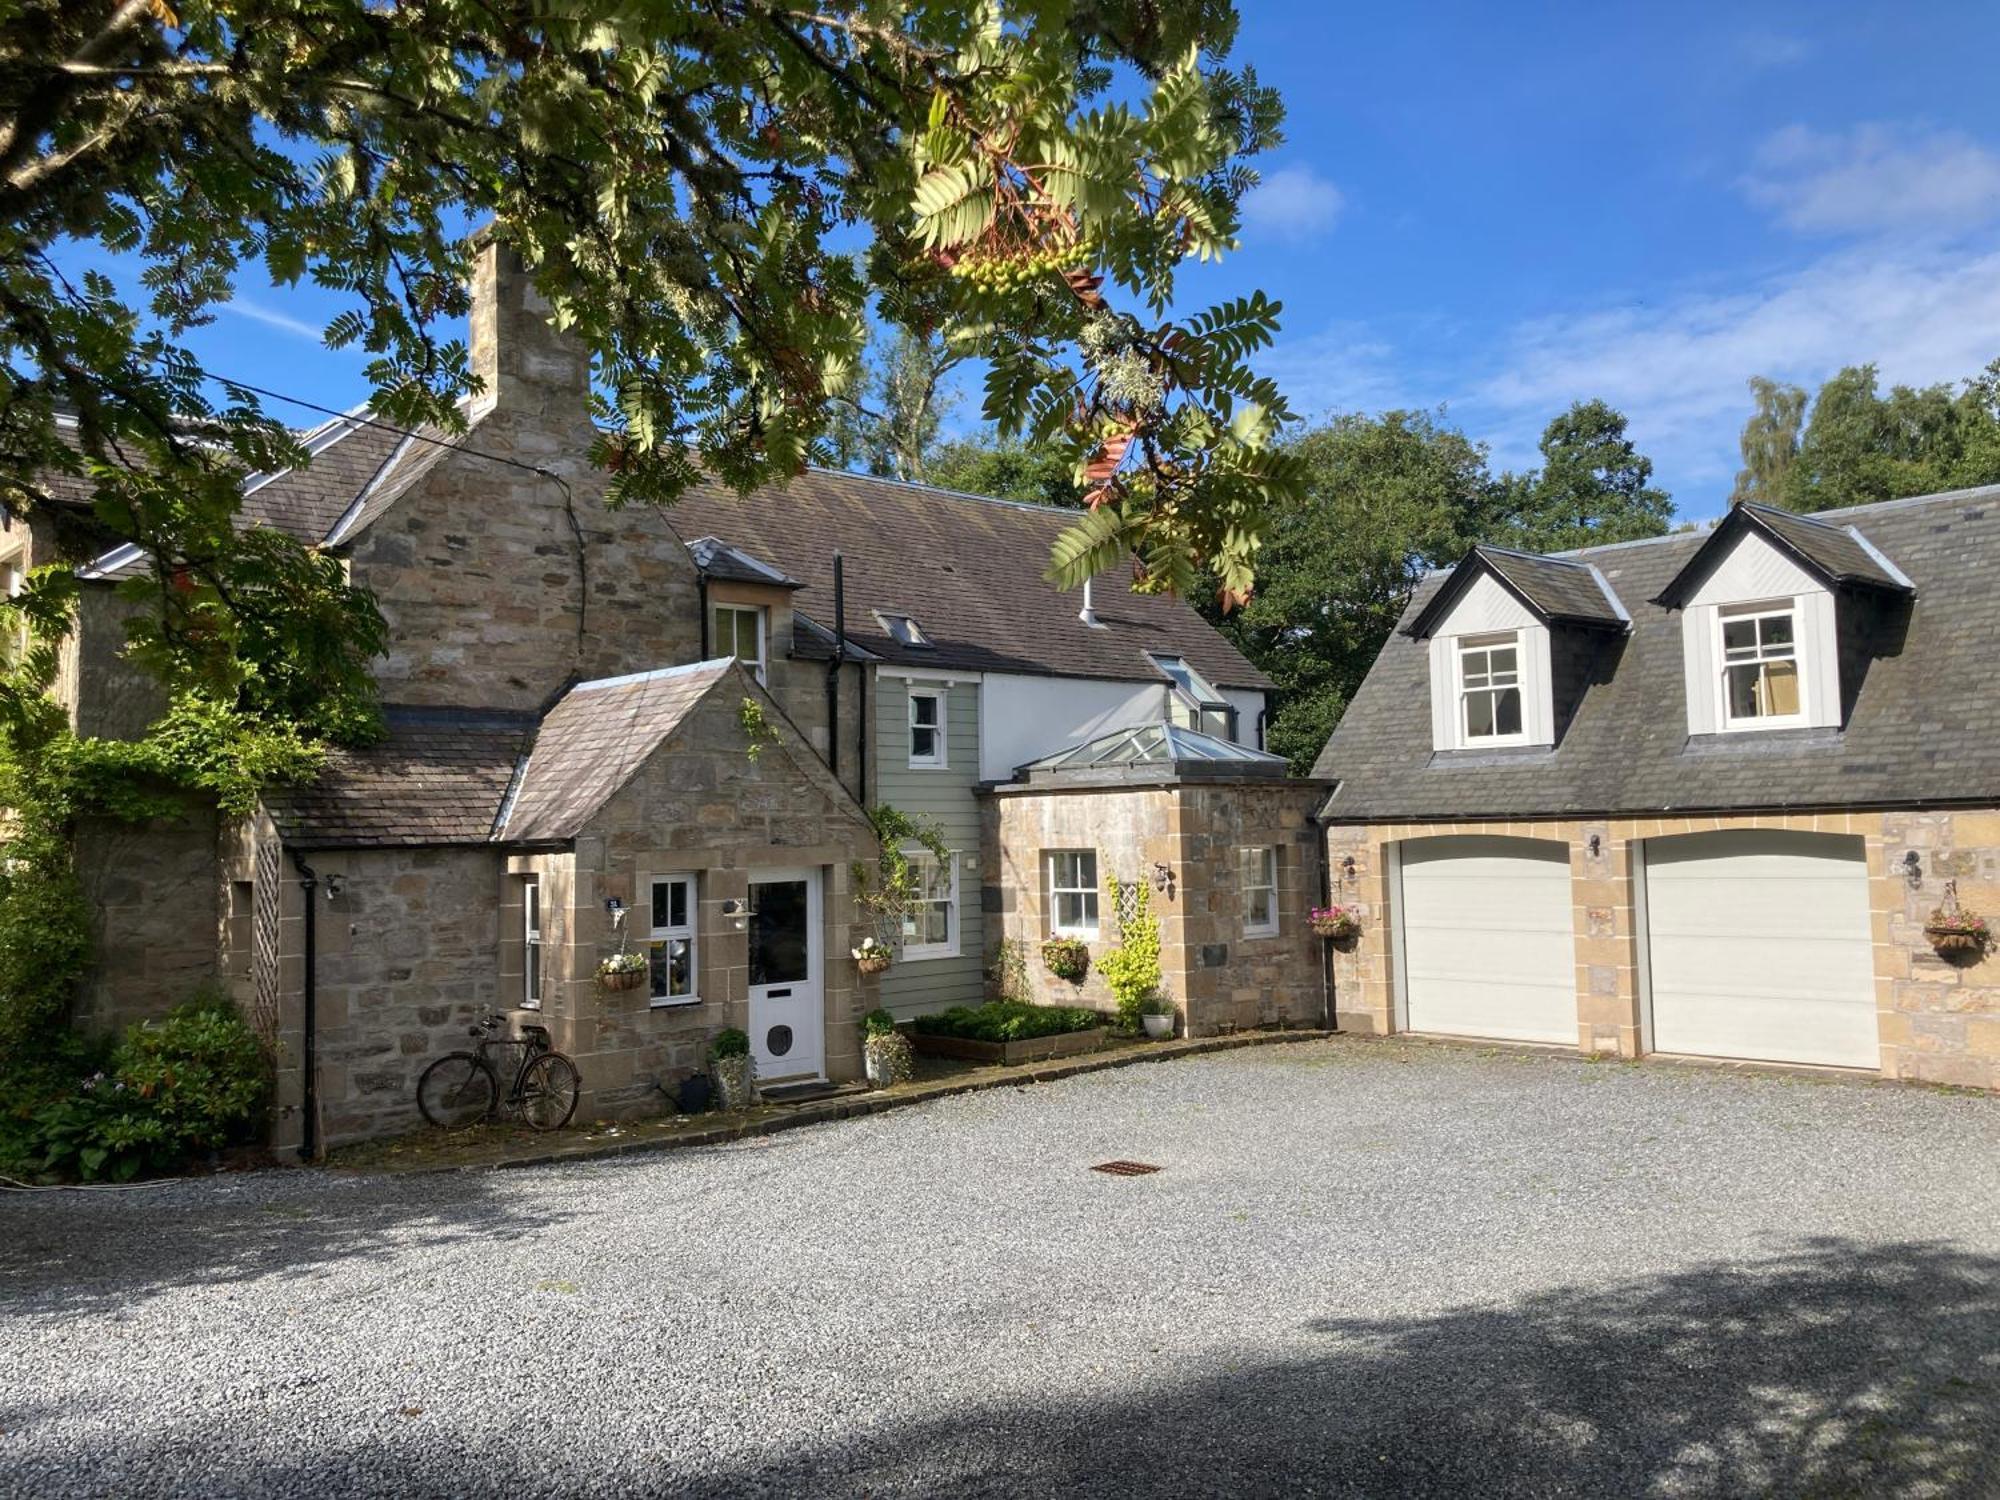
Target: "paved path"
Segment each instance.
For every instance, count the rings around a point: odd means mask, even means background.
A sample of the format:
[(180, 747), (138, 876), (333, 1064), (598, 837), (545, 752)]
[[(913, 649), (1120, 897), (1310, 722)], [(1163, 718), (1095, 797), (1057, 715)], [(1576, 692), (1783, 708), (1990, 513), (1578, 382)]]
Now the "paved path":
[[(1416, 1044), (1337, 1041), (1246, 1051), (987, 1094), (712, 1149), (470, 1176), (371, 1178), (278, 1172), (119, 1193), (0, 1196), (0, 1495), (1247, 1495), (1992, 1495), (2000, 1492), (2000, 1099)], [(1120, 1180), (1085, 1170), (1114, 1156), (1160, 1163), (1160, 1174)]]

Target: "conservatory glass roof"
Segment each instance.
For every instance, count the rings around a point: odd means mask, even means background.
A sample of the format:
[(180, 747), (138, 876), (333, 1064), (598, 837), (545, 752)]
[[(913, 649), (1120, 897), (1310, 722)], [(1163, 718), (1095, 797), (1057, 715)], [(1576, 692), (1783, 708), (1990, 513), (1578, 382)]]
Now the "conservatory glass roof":
[(1287, 762), (1281, 757), (1252, 749), (1169, 722), (1155, 722), (1140, 726), (1123, 728), (1021, 766), (1021, 774), (1039, 776), (1050, 773), (1106, 771), (1126, 767), (1220, 766), (1231, 765), (1249, 773), (1282, 774)]

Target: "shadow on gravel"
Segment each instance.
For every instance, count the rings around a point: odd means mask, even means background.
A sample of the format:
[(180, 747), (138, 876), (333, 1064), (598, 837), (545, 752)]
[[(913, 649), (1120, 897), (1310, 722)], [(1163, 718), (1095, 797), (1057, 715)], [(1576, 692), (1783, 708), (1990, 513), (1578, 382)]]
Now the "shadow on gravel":
[(400, 1179), (341, 1180), (305, 1172), (274, 1183), (270, 1174), (211, 1179), (127, 1192), (0, 1193), (0, 1316), (116, 1310), (165, 1292), (275, 1277), (300, 1279), (336, 1261), (440, 1248), (467, 1241), (489, 1243), (539, 1231), (568, 1217), (525, 1209), (507, 1181), (478, 1175), (432, 1179), (422, 1192)]
[(674, 1493), (1132, 1495), (1720, 1496), (1990, 1497), (2000, 1493), (2000, 1261), (1932, 1245), (1874, 1246), (1815, 1240), (1789, 1256), (1410, 1320), (1325, 1319), (1312, 1326), (1326, 1346), (1318, 1357), (1244, 1367), (1187, 1383), (1137, 1388), (1116, 1404), (988, 1408), (736, 1475), (658, 1476)]

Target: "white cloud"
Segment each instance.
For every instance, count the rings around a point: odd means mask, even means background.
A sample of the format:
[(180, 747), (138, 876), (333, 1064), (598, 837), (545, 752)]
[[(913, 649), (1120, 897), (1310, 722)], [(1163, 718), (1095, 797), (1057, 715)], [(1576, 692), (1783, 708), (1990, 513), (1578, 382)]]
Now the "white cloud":
[(1326, 414), (1378, 410), (1418, 404), (1408, 397), (1405, 372), (1398, 369), (1396, 349), (1360, 323), (1340, 322), (1298, 339), (1284, 339), (1252, 361), (1258, 373), (1272, 377), (1296, 414), (1312, 421)]
[(1629, 415), (1634, 439), (1676, 483), (1703, 486), (1680, 496), (1683, 513), (1699, 515), (1720, 507), (1721, 491), (1738, 466), (1737, 437), (1750, 405), (1745, 382), (1758, 373), (1812, 387), (1844, 365), (1875, 362), (1884, 384), (1950, 382), (1975, 374), (2000, 353), (2000, 248), (1893, 247), (1881, 244), (1837, 254), (1736, 291), (1699, 290), (1519, 325), (1502, 340), (1491, 376), (1477, 382), (1458, 412), (1471, 430), (1492, 440), (1498, 462), (1529, 461), (1542, 424), (1576, 398), (1601, 397)]
[(1740, 186), (1750, 201), (1773, 212), (1785, 225), (1799, 232), (1914, 231), (1965, 229), (2000, 215), (2000, 155), (1961, 132), (1919, 130), (1867, 123), (1844, 132), (1822, 132), (1796, 124), (1777, 131), (1763, 142)]
[(1344, 196), (1335, 185), (1307, 166), (1285, 167), (1267, 174), (1242, 203), (1242, 218), (1246, 233), (1290, 241), (1304, 240), (1333, 227), (1345, 205)]
[(248, 299), (237, 297), (228, 302), (216, 304), (218, 311), (236, 315), (309, 341), (317, 345), (323, 343), (323, 329), (280, 311)]

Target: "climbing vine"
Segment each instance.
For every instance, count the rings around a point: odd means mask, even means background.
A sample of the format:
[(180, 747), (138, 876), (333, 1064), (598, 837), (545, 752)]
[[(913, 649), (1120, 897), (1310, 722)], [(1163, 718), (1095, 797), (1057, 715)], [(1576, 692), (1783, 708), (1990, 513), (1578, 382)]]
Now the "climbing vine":
[(922, 847), (943, 867), (948, 867), (953, 856), (934, 820), (927, 817), (916, 817), (884, 803), (868, 811), (880, 847), (873, 868), (865, 861), (855, 861), (851, 871), (857, 904), (874, 917), (885, 942), (900, 936), (902, 919), (913, 910), (925, 895), (919, 873), (904, 846), (914, 843)]
[(1098, 957), (1095, 967), (1115, 998), (1119, 1029), (1133, 1033), (1140, 1029), (1144, 1003), (1157, 995), (1162, 982), (1160, 920), (1150, 910), (1150, 891), (1142, 881), (1120, 882), (1115, 874), (1108, 874), (1106, 882), (1111, 905), (1120, 917), (1120, 946)]
[(746, 696), (740, 702), (739, 721), (748, 742), (746, 757), (753, 763), (758, 761), (765, 746), (777, 742), (779, 737), (774, 727), (770, 725), (761, 704), (757, 700)]

